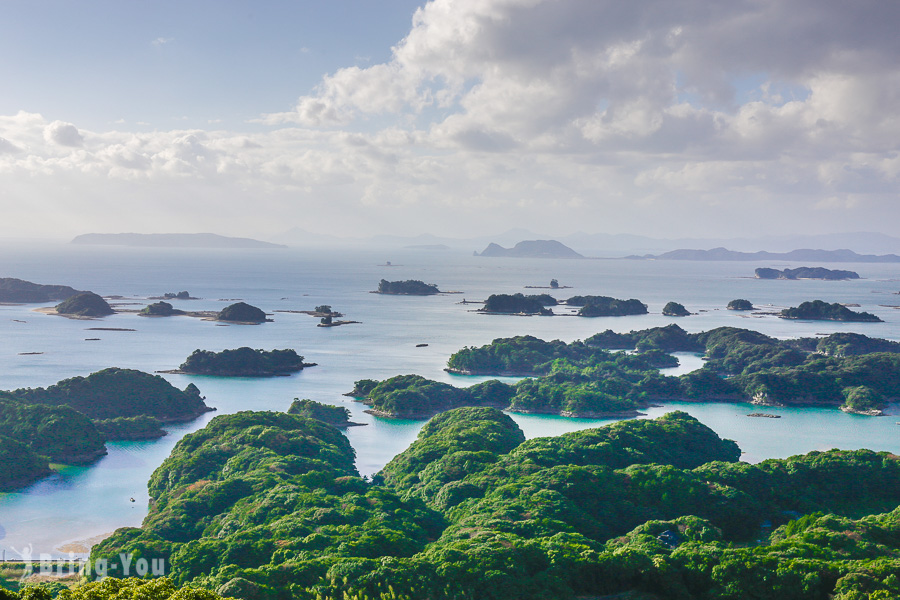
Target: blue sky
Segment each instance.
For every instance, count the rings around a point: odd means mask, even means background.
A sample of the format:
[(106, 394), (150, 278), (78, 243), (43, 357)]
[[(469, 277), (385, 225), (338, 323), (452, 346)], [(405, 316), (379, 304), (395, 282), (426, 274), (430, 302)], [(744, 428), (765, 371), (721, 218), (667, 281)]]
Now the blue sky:
[(711, 237), (876, 230), (895, 235), (900, 189), (900, 3), (869, 0), (851, 3), (815, 0), (645, 0), (432, 0), (425, 2), (173, 2), (4, 0), (0, 57), (0, 235), (70, 236), (88, 232), (214, 232), (228, 235), (275, 236), (292, 228), (345, 236), (430, 233), (455, 237), (485, 235), (519, 226), (550, 235), (573, 233), (638, 233), (661, 237)]

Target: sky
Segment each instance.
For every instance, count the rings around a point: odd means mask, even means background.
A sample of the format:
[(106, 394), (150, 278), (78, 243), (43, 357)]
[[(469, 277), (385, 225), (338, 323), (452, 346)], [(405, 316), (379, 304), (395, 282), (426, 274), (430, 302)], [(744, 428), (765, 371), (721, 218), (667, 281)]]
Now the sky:
[(520, 227), (554, 236), (579, 232), (644, 234), (656, 237), (715, 237), (870, 231), (899, 235), (900, 205), (900, 3), (881, 0), (731, 0), (431, 0), (242, 1), (0, 0), (0, 235), (63, 238), (90, 232), (206, 232), (271, 239), (291, 230), (348, 237), (380, 234), (473, 237)]

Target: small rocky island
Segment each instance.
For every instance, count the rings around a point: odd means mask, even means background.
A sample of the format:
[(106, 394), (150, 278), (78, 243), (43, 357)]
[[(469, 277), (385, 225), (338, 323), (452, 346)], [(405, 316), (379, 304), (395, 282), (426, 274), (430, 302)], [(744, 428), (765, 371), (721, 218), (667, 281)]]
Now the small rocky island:
[(731, 301), (726, 305), (727, 310), (739, 311), (753, 310), (754, 308), (753, 304), (749, 301), (745, 299), (735, 299)]
[(256, 324), (263, 323), (267, 321), (266, 313), (260, 309), (244, 302), (237, 302), (226, 307), (218, 313), (215, 320), (233, 323), (248, 324)]
[(648, 313), (647, 305), (636, 299), (623, 300), (605, 296), (586, 295), (572, 297), (565, 301), (565, 305), (581, 307), (576, 316), (589, 317), (596, 317), (642, 315)]
[(180, 315), (186, 314), (183, 310), (174, 309), (172, 304), (160, 300), (159, 302), (153, 303), (141, 310), (139, 314), (143, 316), (156, 316), (160, 317)]
[(839, 303), (827, 303), (821, 300), (802, 302), (798, 307), (793, 307), (782, 310), (780, 316), (785, 319), (806, 320), (822, 320), (852, 322), (883, 322), (878, 316), (867, 312), (856, 312)]
[(662, 313), (664, 316), (681, 317), (688, 316), (691, 314), (682, 304), (675, 302), (670, 301), (663, 307)]
[(273, 350), (269, 351), (241, 346), (241, 348), (216, 352), (196, 349), (178, 369), (167, 373), (176, 373), (234, 377), (261, 377), (282, 376), (301, 371), (306, 367), (314, 366), (314, 363), (304, 363), (304, 357), (299, 355), (294, 349)]
[(436, 284), (427, 284), (419, 280), (389, 281), (382, 279), (379, 283), (378, 288), (375, 293), (390, 295), (415, 295), (420, 296), (435, 295), (441, 293)]
[(68, 286), (39, 284), (16, 278), (0, 278), (0, 303), (41, 303), (66, 300), (80, 293), (80, 291)]
[(480, 254), (475, 251), (475, 256), (490, 257), (542, 258), (583, 258), (585, 257), (557, 240), (526, 240), (518, 243), (512, 248), (505, 248), (495, 243), (490, 243)]
[(829, 269), (821, 267), (799, 267), (792, 269), (787, 269), (779, 270), (771, 268), (759, 268), (755, 269), (755, 277), (759, 279), (772, 279), (795, 280), (803, 279), (824, 280), (833, 281), (859, 279), (860, 277), (858, 273), (848, 270)]
[(59, 304), (55, 307), (55, 312), (60, 315), (78, 318), (93, 318), (107, 316), (116, 313), (107, 302), (100, 296), (90, 291), (77, 294), (71, 297)]
[(361, 426), (366, 424), (350, 422), (350, 412), (347, 408), (338, 406), (325, 404), (306, 399), (295, 399), (286, 413), (314, 419), (335, 427), (342, 429), (354, 426)]

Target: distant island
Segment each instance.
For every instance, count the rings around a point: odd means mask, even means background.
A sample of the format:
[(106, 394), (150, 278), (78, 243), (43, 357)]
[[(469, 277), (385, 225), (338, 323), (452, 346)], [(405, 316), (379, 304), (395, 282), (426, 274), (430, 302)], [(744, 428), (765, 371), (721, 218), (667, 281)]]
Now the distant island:
[(427, 284), (419, 280), (389, 281), (382, 279), (379, 283), (378, 288), (375, 293), (390, 295), (416, 295), (420, 296), (440, 294), (441, 292), (436, 284)]
[(169, 372), (192, 374), (235, 377), (265, 377), (285, 375), (299, 371), (314, 364), (302, 362), (305, 358), (292, 349), (276, 350), (268, 351), (246, 347), (216, 352), (197, 349), (180, 365), (178, 370)]
[(741, 311), (753, 310), (754, 308), (753, 304), (749, 301), (745, 299), (735, 299), (730, 301), (726, 307), (728, 310)]
[(172, 316), (185, 314), (183, 310), (174, 309), (172, 304), (160, 300), (159, 302), (153, 303), (141, 310), (139, 314), (143, 316)]
[(226, 307), (217, 314), (216, 320), (221, 321), (237, 323), (247, 323), (256, 324), (265, 322), (267, 319), (265, 312), (258, 308), (243, 302), (238, 302)]
[(546, 258), (584, 258), (584, 256), (576, 252), (567, 246), (556, 240), (531, 240), (518, 242), (514, 247), (509, 249), (502, 247), (495, 243), (490, 243), (480, 254), (476, 252), (475, 256), (490, 257)]
[(675, 302), (669, 302), (663, 307), (662, 314), (665, 316), (670, 316), (679, 317), (688, 316), (691, 314), (682, 304)]
[(0, 278), (0, 302), (7, 303), (40, 303), (65, 300), (82, 292), (68, 286), (39, 284), (16, 278)]
[(648, 314), (647, 305), (636, 299), (622, 300), (606, 296), (584, 295), (572, 297), (565, 301), (565, 305), (581, 307), (576, 316), (591, 317), (624, 316)]
[(657, 255), (648, 254), (639, 256), (635, 255), (626, 256), (625, 259), (680, 260), (711, 261), (728, 261), (777, 260), (815, 262), (851, 262), (874, 263), (889, 263), (900, 262), (900, 256), (894, 254), (878, 255), (862, 255), (847, 249), (833, 250), (799, 249), (784, 253), (776, 253), (763, 251), (755, 252), (741, 252), (729, 250), (723, 247), (718, 247), (710, 250), (680, 249)]
[(56, 306), (55, 310), (57, 314), (64, 316), (87, 318), (92, 318), (106, 316), (116, 313), (108, 303), (100, 296), (92, 292), (83, 292), (69, 298)]
[(189, 234), (171, 233), (146, 234), (132, 233), (121, 233), (111, 234), (91, 233), (77, 236), (70, 243), (80, 245), (104, 245), (146, 247), (192, 248), (229, 248), (250, 249), (273, 248), (285, 248), (288, 246), (246, 238), (228, 237), (210, 233), (193, 233)]
[(487, 298), (482, 308), (478, 312), (501, 314), (532, 315), (541, 315), (548, 316), (553, 314), (551, 310), (544, 307), (557, 305), (557, 300), (547, 294), (533, 295), (524, 295), (520, 293), (514, 294), (493, 294)]
[(866, 312), (856, 312), (838, 303), (827, 303), (821, 300), (802, 302), (798, 307), (793, 307), (782, 310), (780, 316), (785, 319), (808, 320), (825, 320), (851, 322), (883, 322), (880, 318), (873, 314)]
[(755, 277), (759, 279), (780, 279), (791, 280), (804, 279), (827, 280), (843, 280), (860, 279), (859, 274), (854, 271), (846, 270), (833, 270), (822, 267), (799, 267), (797, 268), (788, 268), (781, 270), (770, 268), (759, 268), (755, 269)]

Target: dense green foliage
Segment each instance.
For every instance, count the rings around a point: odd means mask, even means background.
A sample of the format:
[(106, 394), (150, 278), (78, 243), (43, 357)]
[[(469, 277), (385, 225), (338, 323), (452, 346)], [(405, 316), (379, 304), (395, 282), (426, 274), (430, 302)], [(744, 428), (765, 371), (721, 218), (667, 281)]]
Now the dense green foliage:
[(29, 446), (6, 435), (0, 435), (0, 476), (0, 492), (10, 491), (28, 484), (51, 473), (47, 458), (36, 454)]
[(144, 440), (155, 439), (165, 436), (166, 432), (162, 428), (159, 420), (154, 417), (144, 415), (132, 417), (121, 417), (109, 419), (95, 420), (94, 424), (99, 432), (107, 441), (120, 440)]
[(740, 311), (749, 310), (753, 310), (754, 308), (753, 304), (749, 301), (745, 299), (734, 299), (728, 303), (727, 307), (725, 307), (729, 310), (735, 310)]
[(262, 323), (266, 321), (266, 315), (264, 311), (256, 307), (243, 302), (237, 302), (226, 307), (218, 313), (216, 319), (220, 321), (227, 321), (241, 323)]
[(858, 273), (847, 270), (834, 270), (821, 267), (800, 267), (796, 268), (788, 268), (781, 270), (769, 268), (756, 268), (755, 273), (756, 277), (762, 279), (787, 279), (791, 280), (802, 279), (836, 280), (859, 279)]
[(552, 311), (544, 307), (554, 305), (558, 302), (548, 294), (534, 295), (524, 295), (520, 293), (514, 294), (493, 294), (489, 296), (480, 310), (487, 313), (492, 313), (538, 315), (552, 315)]
[(827, 320), (857, 322), (882, 322), (880, 318), (873, 314), (866, 312), (856, 312), (838, 303), (827, 303), (821, 300), (805, 301), (798, 306), (781, 310), (781, 317), (788, 319), (819, 320)]
[[(820, 452), (752, 465), (736, 462), (740, 450), (688, 415), (676, 412), (654, 420), (627, 421), (556, 437), (525, 440), (515, 423), (494, 408), (465, 408), (442, 414), (424, 426), (416, 441), (367, 483), (352, 468), (352, 449), (336, 430), (305, 418), (267, 413), (244, 413), (215, 418), (205, 429), (185, 437), (154, 475), (149, 488), (156, 501), (141, 529), (124, 528), (94, 548), (91, 559), (105, 558), (115, 565), (122, 551), (137, 557), (164, 557), (175, 584), (188, 583), (249, 600), (446, 599), (570, 599), (632, 593), (682, 600), (805, 600), (894, 598), (900, 590), (900, 509), (892, 510), (900, 501), (900, 460), (893, 455), (862, 450)], [(152, 592), (127, 596), (156, 598)]]
[(19, 303), (35, 303), (65, 300), (81, 292), (68, 286), (39, 284), (15, 278), (0, 278), (0, 302)]
[(372, 411), (380, 415), (401, 418), (419, 419), (428, 418), (442, 411), (464, 406), (506, 406), (512, 393), (511, 387), (493, 379), (467, 388), (458, 388), (448, 384), (427, 379), (417, 375), (401, 375), (379, 382), (363, 380), (357, 382), (351, 395), (358, 397), (364, 403), (372, 407)]
[(647, 306), (636, 299), (622, 300), (604, 296), (574, 296), (565, 301), (568, 306), (577, 306), (581, 307), (577, 314), (586, 317), (621, 316), (636, 315), (647, 314)]
[(30, 405), (10, 396), (1, 396), (0, 401), (0, 430), (3, 434), (25, 445), (35, 454), (49, 457), (53, 462), (77, 463), (90, 461), (106, 453), (103, 438), (89, 418), (83, 414), (67, 406)]
[(55, 406), (66, 405), (94, 419), (107, 419), (123, 417), (152, 416), (163, 422), (189, 420), (210, 410), (196, 386), (189, 384), (184, 391), (178, 390), (162, 377), (130, 369), (108, 368), (84, 377), (75, 377), (61, 381), (47, 388), (29, 388), (16, 390), (10, 393), (28, 404), (39, 404)]
[(182, 314), (184, 312), (173, 308), (172, 304), (162, 301), (150, 304), (140, 311), (140, 315), (153, 316), (170, 316)]
[(287, 413), (317, 420), (339, 428), (350, 426), (350, 412), (347, 408), (339, 406), (325, 404), (306, 399), (295, 399), (289, 408)]
[(675, 317), (689, 316), (691, 313), (681, 304), (676, 302), (670, 301), (663, 307), (662, 314), (666, 316), (677, 316)]
[(182, 372), (194, 374), (222, 376), (249, 377), (272, 376), (282, 375), (300, 371), (307, 365), (303, 362), (305, 357), (298, 355), (294, 349), (274, 350), (268, 351), (246, 347), (216, 352), (197, 349), (191, 354), (179, 368)]
[(114, 313), (113, 309), (110, 306), (103, 298), (92, 292), (83, 292), (68, 298), (56, 306), (57, 313), (65, 315), (88, 317), (100, 317), (110, 315)]
[(440, 293), (437, 284), (426, 284), (419, 280), (389, 281), (382, 279), (379, 283), (377, 292), (384, 294), (407, 295), (432, 295)]

